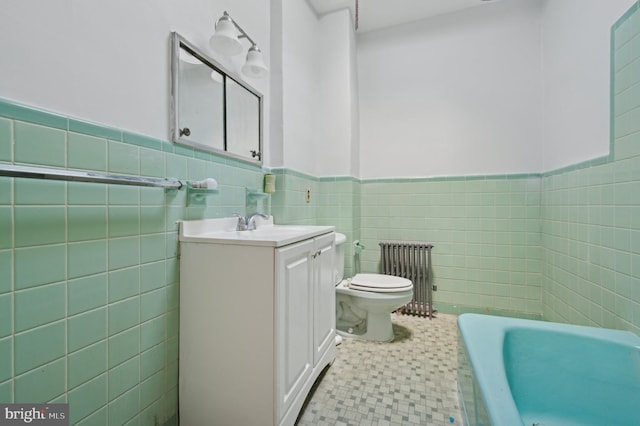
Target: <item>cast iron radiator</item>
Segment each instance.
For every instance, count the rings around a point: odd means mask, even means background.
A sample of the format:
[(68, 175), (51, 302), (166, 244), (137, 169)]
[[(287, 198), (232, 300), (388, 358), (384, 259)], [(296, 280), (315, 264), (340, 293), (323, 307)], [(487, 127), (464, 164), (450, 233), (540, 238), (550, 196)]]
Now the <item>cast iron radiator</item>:
[(405, 278), (411, 280), (413, 284), (413, 299), (399, 310), (404, 313), (432, 318), (434, 313), (432, 292), (438, 289), (432, 282), (431, 252), (433, 245), (428, 243), (416, 242), (383, 241), (379, 243), (381, 251), (381, 273)]

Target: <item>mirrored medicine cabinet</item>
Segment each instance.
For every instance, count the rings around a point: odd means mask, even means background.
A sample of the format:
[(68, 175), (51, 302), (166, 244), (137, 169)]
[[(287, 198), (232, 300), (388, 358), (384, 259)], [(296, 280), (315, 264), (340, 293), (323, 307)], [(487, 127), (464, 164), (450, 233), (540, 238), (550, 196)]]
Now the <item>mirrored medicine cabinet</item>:
[(171, 137), (173, 142), (260, 165), (262, 164), (262, 131), (263, 97), (260, 93), (197, 48), (178, 33), (173, 32), (171, 42)]

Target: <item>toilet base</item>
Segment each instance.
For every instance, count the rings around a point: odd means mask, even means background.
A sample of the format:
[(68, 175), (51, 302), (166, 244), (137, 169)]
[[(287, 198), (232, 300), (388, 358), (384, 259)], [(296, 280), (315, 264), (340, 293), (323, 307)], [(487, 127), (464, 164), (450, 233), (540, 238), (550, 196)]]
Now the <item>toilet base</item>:
[(339, 329), (336, 330), (337, 334), (344, 337), (353, 338), (370, 341), (389, 342), (394, 340), (394, 335), (392, 326), (390, 313), (376, 313), (368, 312), (367, 319), (366, 331), (361, 334), (349, 333), (348, 331)]

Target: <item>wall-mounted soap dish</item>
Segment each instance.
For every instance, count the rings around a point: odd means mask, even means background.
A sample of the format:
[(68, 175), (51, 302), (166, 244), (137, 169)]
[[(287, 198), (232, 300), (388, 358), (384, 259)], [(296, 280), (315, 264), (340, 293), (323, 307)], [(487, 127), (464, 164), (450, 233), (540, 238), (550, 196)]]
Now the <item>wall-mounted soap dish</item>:
[(186, 186), (187, 188), (187, 206), (203, 206), (207, 205), (207, 197), (211, 195), (215, 195), (219, 193), (219, 188), (195, 187), (193, 182), (187, 182)]
[(265, 199), (269, 198), (270, 194), (259, 191), (255, 188), (248, 188), (247, 186), (246, 191), (246, 203), (248, 204), (252, 204), (257, 202), (258, 200)]

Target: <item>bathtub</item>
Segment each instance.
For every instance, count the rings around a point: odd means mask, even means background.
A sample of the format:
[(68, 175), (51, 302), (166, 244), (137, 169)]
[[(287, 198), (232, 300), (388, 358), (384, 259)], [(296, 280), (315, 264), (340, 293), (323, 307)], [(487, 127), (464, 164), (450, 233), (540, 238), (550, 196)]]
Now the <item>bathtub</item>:
[(472, 314), (461, 314), (458, 319), (458, 386), (461, 406), (467, 425), (513, 426), (518, 425), (534, 426), (640, 425), (640, 338), (630, 332), (547, 322)]

